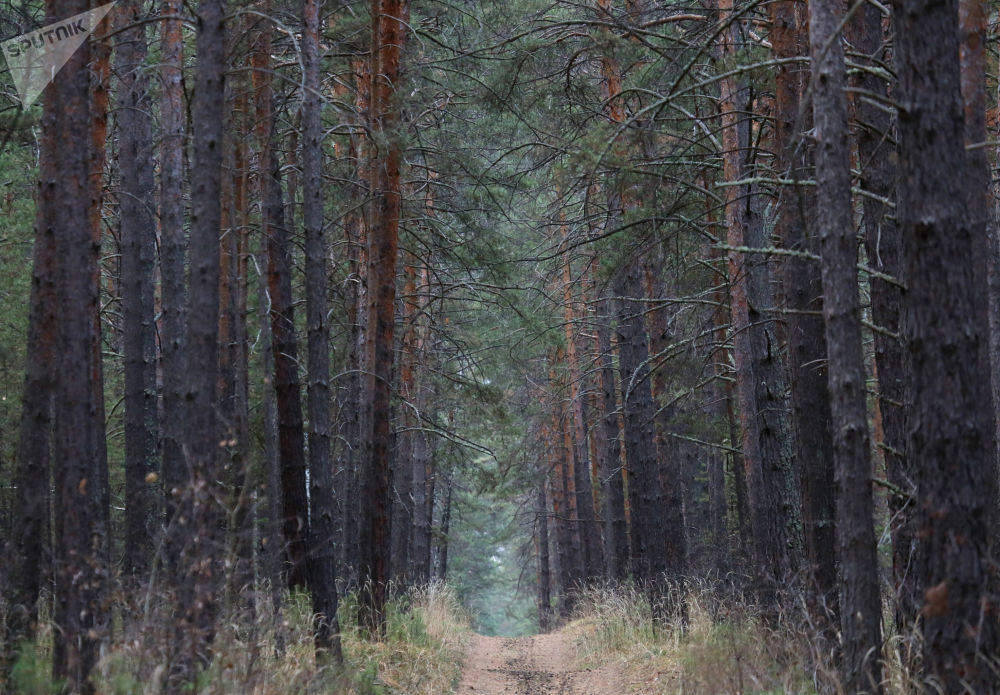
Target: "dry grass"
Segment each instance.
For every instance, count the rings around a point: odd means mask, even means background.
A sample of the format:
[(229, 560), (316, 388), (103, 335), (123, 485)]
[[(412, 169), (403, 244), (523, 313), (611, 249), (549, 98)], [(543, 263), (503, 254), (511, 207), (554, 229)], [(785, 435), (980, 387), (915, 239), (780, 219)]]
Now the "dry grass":
[[(838, 685), (829, 650), (806, 618), (796, 618), (790, 610), (777, 629), (766, 627), (751, 604), (741, 597), (720, 592), (717, 587), (704, 583), (688, 588), (686, 630), (680, 615), (671, 616), (665, 624), (654, 629), (649, 601), (644, 593), (632, 587), (591, 589), (583, 593), (575, 619), (567, 628), (575, 634), (582, 664), (593, 667), (612, 662), (620, 663), (628, 682), (628, 692), (663, 695), (813, 695), (820, 693), (849, 695)], [(912, 640), (899, 649), (886, 648), (885, 691), (888, 695), (908, 695), (922, 691), (912, 678), (915, 650)]]
[[(345, 665), (343, 670), (316, 663), (312, 641), (309, 599), (304, 593), (287, 597), (279, 619), (259, 605), (253, 612), (234, 612), (218, 633), (214, 644), (215, 658), (191, 692), (200, 695), (286, 695), (320, 693), (352, 695), (440, 695), (451, 691), (459, 679), (464, 652), (470, 633), (469, 620), (450, 589), (439, 583), (393, 598), (388, 608), (388, 626), (385, 641), (368, 642), (356, 628), (356, 604), (351, 596), (342, 601), (340, 615)], [(140, 606), (126, 606), (117, 612), (119, 618), (112, 647), (102, 656), (97, 675), (98, 691), (104, 695), (159, 695), (164, 692), (165, 646), (171, 637), (170, 618), (156, 600)], [(46, 695), (59, 690), (52, 682), (49, 628), (44, 628), (35, 646), (24, 650), (14, 673), (14, 691), (28, 695)]]

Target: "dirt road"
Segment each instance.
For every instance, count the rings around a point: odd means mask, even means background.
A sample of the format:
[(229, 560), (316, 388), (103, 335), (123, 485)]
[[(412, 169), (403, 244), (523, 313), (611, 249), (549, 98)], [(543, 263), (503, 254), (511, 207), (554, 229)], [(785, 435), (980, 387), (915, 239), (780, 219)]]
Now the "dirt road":
[(622, 695), (625, 691), (621, 683), (620, 675), (612, 665), (593, 670), (580, 670), (575, 666), (576, 652), (570, 636), (562, 633), (556, 633), (517, 638), (474, 636), (462, 680), (457, 690), (457, 695)]

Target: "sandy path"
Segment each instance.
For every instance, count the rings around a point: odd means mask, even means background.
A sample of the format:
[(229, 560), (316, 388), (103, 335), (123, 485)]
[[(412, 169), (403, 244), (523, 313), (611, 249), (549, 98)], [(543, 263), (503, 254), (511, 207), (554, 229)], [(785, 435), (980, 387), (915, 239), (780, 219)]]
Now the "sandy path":
[(516, 638), (475, 636), (471, 645), (463, 677), (456, 691), (457, 695), (619, 695), (624, 692), (619, 674), (613, 666), (592, 670), (577, 670), (574, 666), (576, 655), (571, 636), (561, 633)]

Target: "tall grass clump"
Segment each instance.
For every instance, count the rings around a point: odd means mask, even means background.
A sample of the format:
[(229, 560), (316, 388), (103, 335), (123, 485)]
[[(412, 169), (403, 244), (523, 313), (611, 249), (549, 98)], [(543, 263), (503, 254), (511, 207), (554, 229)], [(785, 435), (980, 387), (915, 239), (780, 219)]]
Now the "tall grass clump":
[(384, 642), (372, 642), (365, 639), (357, 628), (357, 603), (353, 595), (345, 601), (340, 615), (346, 661), (362, 669), (356, 672), (362, 687), (373, 687), (373, 690), (359, 690), (359, 695), (369, 692), (405, 695), (442, 695), (454, 689), (460, 677), (465, 649), (471, 634), (471, 620), (451, 588), (439, 581), (392, 596), (388, 604), (386, 638)]
[[(214, 658), (188, 691), (194, 695), (304, 695), (336, 693), (340, 695), (439, 695), (452, 691), (459, 678), (466, 644), (471, 633), (470, 620), (449, 586), (437, 583), (395, 595), (387, 607), (387, 631), (383, 641), (369, 641), (357, 627), (357, 600), (352, 593), (342, 599), (339, 614), (344, 660), (344, 668), (316, 663), (313, 641), (311, 603), (307, 593), (285, 594), (279, 613), (272, 610), (269, 591), (245, 592), (234, 606), (229, 606), (213, 643)], [(166, 683), (167, 665), (177, 636), (166, 596), (150, 594), (116, 598), (114, 640), (103, 653), (93, 679), (101, 695), (161, 695), (171, 692)], [(22, 645), (20, 658), (12, 669), (13, 692), (41, 695), (61, 691), (51, 679), (51, 625), (42, 623), (36, 644)]]
[[(725, 581), (696, 580), (668, 589), (663, 605), (651, 605), (648, 592), (631, 584), (592, 587), (581, 591), (573, 621), (567, 628), (575, 635), (581, 662), (590, 668), (618, 664), (631, 691), (668, 695), (849, 695), (837, 679), (834, 651), (835, 634), (821, 628), (799, 594), (786, 595), (780, 614), (766, 619), (754, 602)], [(921, 646), (918, 634), (905, 636), (890, 633), (883, 650), (884, 681), (883, 692), (887, 695), (921, 695), (938, 692), (934, 687), (925, 687), (918, 677)], [(887, 625), (891, 625), (891, 612), (887, 603)]]
[(593, 667), (617, 661), (630, 685), (648, 693), (698, 695), (749, 694), (816, 695), (817, 676), (814, 656), (807, 645), (791, 636), (766, 628), (752, 605), (739, 594), (719, 583), (700, 580), (668, 588), (665, 606), (651, 606), (649, 592), (630, 584), (590, 588), (581, 593), (575, 621), (570, 628), (576, 633), (579, 653), (583, 662)]

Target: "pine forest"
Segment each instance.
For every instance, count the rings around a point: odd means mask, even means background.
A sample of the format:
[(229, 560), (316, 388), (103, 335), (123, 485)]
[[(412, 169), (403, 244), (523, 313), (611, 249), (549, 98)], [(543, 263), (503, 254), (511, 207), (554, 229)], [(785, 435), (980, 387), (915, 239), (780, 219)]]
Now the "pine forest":
[(965, 0), (0, 0), (0, 572), (0, 695), (296, 695), (630, 695), (988, 695), (1000, 692), (1000, 127), (998, 121), (1000, 2)]

